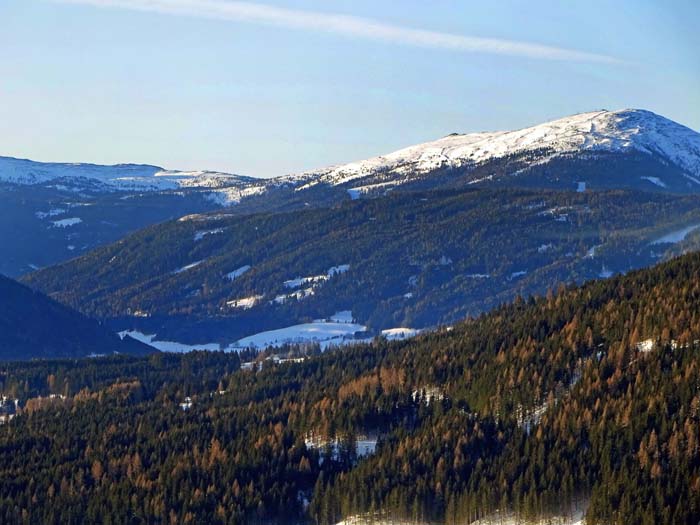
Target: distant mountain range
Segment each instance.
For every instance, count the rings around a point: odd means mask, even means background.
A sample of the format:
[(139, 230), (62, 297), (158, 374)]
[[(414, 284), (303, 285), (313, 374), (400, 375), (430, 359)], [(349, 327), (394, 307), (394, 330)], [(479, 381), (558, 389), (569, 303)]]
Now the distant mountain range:
[[(697, 192), (700, 188), (700, 134), (688, 128), (648, 111), (631, 109), (618, 111), (598, 111), (575, 115), (521, 130), (464, 134), (453, 134), (435, 141), (406, 148), (387, 155), (305, 174), (296, 178), (303, 183), (296, 187), (297, 191), (319, 184), (349, 187), (348, 191), (357, 195), (374, 189), (389, 188), (414, 181), (437, 172), (448, 170), (466, 175), (465, 183), (483, 185), (504, 182), (509, 178), (516, 182), (530, 171), (559, 159), (579, 156), (592, 161), (597, 156), (642, 154), (653, 160), (675, 168), (681, 179), (667, 178), (650, 179), (641, 177), (629, 184), (640, 189), (658, 187)], [(514, 171), (500, 171), (485, 175), (480, 168), (505, 159), (511, 164), (521, 164), (521, 169)], [(611, 185), (627, 186), (627, 181), (591, 181), (590, 187)], [(575, 189), (581, 180), (561, 178), (561, 189)]]
[(36, 358), (84, 357), (117, 353), (142, 354), (154, 352), (153, 348), (127, 337), (122, 339), (102, 325), (10, 279), (0, 276), (0, 360), (24, 360)]
[[(385, 190), (414, 182), (429, 175), (448, 170), (460, 175), (475, 174), (465, 179), (465, 183), (482, 185), (503, 182), (506, 177), (517, 180), (538, 167), (562, 158), (580, 157), (590, 160), (611, 155), (645, 155), (648, 161), (656, 161), (669, 167), (683, 179), (639, 177), (632, 186), (640, 189), (657, 187), (695, 192), (700, 191), (700, 134), (682, 125), (646, 110), (628, 109), (616, 111), (603, 110), (578, 114), (520, 130), (461, 134), (455, 133), (435, 141), (417, 145), (374, 158), (299, 174), (262, 179), (209, 171), (169, 171), (156, 166), (129, 164), (102, 166), (90, 164), (40, 163), (0, 156), (0, 181), (22, 184), (65, 183), (69, 187), (79, 188), (81, 183), (98, 183), (113, 191), (158, 191), (195, 188), (220, 192), (219, 201), (233, 204), (284, 187), (303, 193), (316, 186), (343, 187), (354, 197), (376, 190)], [(518, 171), (496, 172), (484, 177), (480, 168), (504, 160), (509, 164), (522, 164)], [(561, 179), (562, 189), (574, 189), (582, 181)], [(627, 186), (627, 181), (612, 180), (602, 185)], [(592, 181), (591, 188), (599, 184)]]
[(267, 210), (280, 208), (280, 204), (296, 205), (380, 195), (399, 190), (475, 187), (532, 187), (571, 190), (624, 188), (639, 190), (700, 193), (700, 134), (682, 125), (645, 110), (629, 109), (617, 111), (597, 111), (575, 115), (521, 130), (450, 135), (435, 141), (413, 146), (382, 156), (338, 166), (254, 182), (239, 203), (247, 213), (254, 206)]
[(518, 131), (457, 134), (375, 158), (303, 173), (263, 179), (206, 171), (180, 172), (147, 165), (126, 164), (113, 166), (47, 163), (0, 157), (0, 204), (4, 211), (4, 221), (0, 225), (0, 243), (8, 254), (0, 260), (0, 273), (15, 276), (70, 259), (148, 225), (183, 216), (225, 208), (227, 213), (241, 215), (331, 206), (352, 199), (383, 196), (391, 192), (450, 189), (514, 187), (569, 190), (627, 189), (676, 193), (698, 193), (700, 189), (700, 133), (645, 110), (624, 110), (584, 113)]
[(395, 152), (369, 159), (302, 173), (246, 182), (245, 189), (221, 190), (227, 202), (237, 204), (229, 210), (233, 213), (247, 213), (263, 211), (284, 211), (295, 208), (327, 205), (349, 199), (385, 195), (389, 192), (452, 188), (526, 187), (571, 190), (628, 189), (680, 193), (700, 193), (700, 133), (647, 110), (627, 109), (616, 111), (603, 110), (579, 114), (520, 130), (463, 134), (454, 133), (438, 140), (405, 148)]
[(134, 164), (120, 164), (111, 166), (79, 163), (48, 163), (8, 157), (0, 157), (0, 181), (10, 183), (26, 185), (49, 184), (63, 186), (76, 191), (99, 188), (105, 191), (162, 191), (186, 188), (208, 189), (244, 187), (255, 182), (254, 178), (209, 171), (169, 171), (157, 166)]
[[(578, 114), (520, 130), (462, 134), (454, 133), (438, 140), (405, 148), (392, 153), (365, 160), (303, 173), (263, 179), (210, 171), (169, 171), (157, 166), (130, 164), (108, 166), (74, 163), (43, 163), (0, 156), (0, 182), (26, 185), (49, 184), (79, 191), (98, 187), (106, 191), (161, 191), (189, 189), (211, 192), (211, 198), (225, 204), (235, 204), (284, 188), (295, 193), (305, 193), (317, 186), (342, 187), (353, 197), (410, 184), (445, 171), (464, 179), (457, 182), (475, 185), (502, 183), (515, 184), (530, 173), (557, 160), (574, 158), (594, 162), (599, 158), (608, 161), (610, 155), (631, 156), (667, 166), (667, 178), (640, 176), (631, 181), (624, 178), (590, 181), (590, 187), (632, 187), (638, 189), (670, 189), (689, 192), (700, 192), (700, 134), (689, 128), (646, 110), (628, 109), (616, 111), (603, 110)], [(584, 181), (560, 177), (558, 184), (563, 189), (574, 189)], [(492, 173), (484, 175), (484, 166), (495, 167), (502, 164), (521, 167), (516, 170), (491, 169)]]

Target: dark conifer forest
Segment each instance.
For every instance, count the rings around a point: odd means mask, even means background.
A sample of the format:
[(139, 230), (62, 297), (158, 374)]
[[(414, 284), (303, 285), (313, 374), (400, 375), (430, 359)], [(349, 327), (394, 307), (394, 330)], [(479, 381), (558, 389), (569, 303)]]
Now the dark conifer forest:
[(700, 525), (700, 51), (700, 0), (589, 2), (514, 1), (130, 0), (0, 0), (0, 525)]
[[(5, 396), (19, 399), (18, 415), (0, 428), (0, 521), (4, 523), (335, 523), (351, 514), (464, 524), (492, 514), (497, 509), (509, 509), (525, 520), (562, 513), (584, 504), (588, 524), (698, 523), (700, 513), (700, 255), (693, 254), (623, 276), (553, 290), (541, 297), (520, 298), (489, 313), (401, 343), (377, 339), (373, 343), (329, 351), (283, 348), (273, 360), (269, 352), (236, 354), (196, 352), (184, 355), (118, 356), (80, 360), (36, 361), (1, 365), (0, 388)], [(373, 455), (361, 453), (358, 444), (372, 435), (378, 439)]]

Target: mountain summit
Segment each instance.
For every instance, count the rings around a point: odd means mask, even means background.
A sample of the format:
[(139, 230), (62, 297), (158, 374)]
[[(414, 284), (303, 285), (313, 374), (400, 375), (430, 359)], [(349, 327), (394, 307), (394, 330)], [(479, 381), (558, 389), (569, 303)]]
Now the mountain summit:
[[(400, 184), (428, 174), (442, 171), (477, 172), (480, 167), (500, 161), (519, 161), (519, 168), (503, 175), (517, 175), (529, 169), (563, 157), (607, 155), (635, 155), (642, 154), (667, 165), (676, 167), (686, 178), (686, 185), (693, 191), (700, 191), (700, 134), (682, 125), (649, 111), (636, 109), (626, 109), (617, 111), (603, 110), (578, 114), (516, 131), (483, 132), (466, 134), (452, 134), (438, 140), (405, 148), (392, 153), (365, 160), (305, 173), (306, 186), (318, 184), (342, 185), (367, 179), (381, 178), (385, 184)], [(482, 177), (473, 178), (468, 182), (472, 184), (493, 180), (495, 175), (490, 173)], [(663, 187), (665, 182), (658, 177), (648, 183)]]
[[(106, 166), (88, 164), (42, 163), (0, 156), (0, 182), (23, 185), (58, 184), (84, 192), (86, 182), (101, 185), (105, 191), (147, 191), (158, 192), (188, 189), (203, 191), (221, 205), (239, 205), (245, 201), (254, 206), (244, 206), (244, 212), (287, 208), (291, 205), (316, 204), (349, 197), (374, 196), (401, 187), (412, 189), (417, 184), (423, 189), (445, 186), (481, 185), (538, 186), (564, 189), (583, 188), (627, 188), (696, 193), (700, 191), (700, 133), (652, 112), (639, 109), (626, 109), (615, 111), (601, 110), (574, 115), (519, 130), (458, 134), (454, 133), (434, 141), (412, 146), (387, 154), (356, 162), (267, 179), (262, 179), (205, 171), (170, 171), (154, 166), (129, 164)], [(323, 192), (323, 188), (341, 188), (340, 192)], [(548, 172), (555, 166), (558, 172), (555, 176)]]

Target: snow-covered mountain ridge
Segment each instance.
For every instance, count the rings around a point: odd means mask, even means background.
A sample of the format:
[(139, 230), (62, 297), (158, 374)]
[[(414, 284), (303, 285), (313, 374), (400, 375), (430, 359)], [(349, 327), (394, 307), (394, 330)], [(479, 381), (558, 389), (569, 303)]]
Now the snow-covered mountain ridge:
[[(96, 184), (107, 191), (164, 191), (183, 190), (208, 191), (215, 202), (225, 206), (250, 201), (247, 211), (258, 211), (268, 205), (276, 209), (282, 209), (307, 189), (317, 192), (303, 199), (323, 201), (336, 186), (348, 191), (331, 193), (335, 198), (357, 198), (369, 194), (380, 195), (409, 183), (422, 182), (424, 189), (454, 183), (454, 177), (463, 177), (457, 185), (522, 182), (514, 177), (559, 159), (570, 159), (593, 162), (605, 155), (636, 155), (643, 159), (646, 169), (636, 165), (627, 170), (608, 167), (612, 173), (599, 175), (603, 180), (588, 180), (588, 188), (634, 187), (681, 192), (700, 192), (700, 133), (649, 111), (636, 109), (615, 111), (602, 110), (574, 115), (520, 130), (453, 134), (434, 141), (412, 146), (378, 157), (301, 173), (262, 179), (209, 171), (176, 171), (148, 165), (126, 164), (104, 166), (89, 164), (43, 163), (0, 156), (0, 181), (18, 184), (57, 184), (79, 192), (86, 184)], [(568, 178), (546, 181), (535, 174), (528, 186), (575, 188), (586, 188), (586, 178), (569, 172)], [(660, 174), (660, 166), (665, 166), (674, 173)], [(501, 163), (497, 169), (491, 170), (495, 163)]]
[(80, 185), (84, 181), (92, 181), (105, 185), (106, 189), (121, 190), (157, 191), (174, 190), (181, 188), (214, 188), (247, 185), (256, 179), (231, 174), (207, 171), (184, 171), (166, 170), (157, 166), (136, 164), (99, 165), (83, 163), (56, 163), (40, 162), (9, 157), (0, 157), (0, 181), (24, 185), (43, 184), (55, 181), (65, 183)]
[(543, 163), (560, 156), (576, 154), (610, 152), (615, 153), (636, 152), (659, 156), (666, 162), (674, 164), (683, 170), (692, 182), (700, 186), (700, 133), (649, 111), (634, 109), (615, 111), (603, 110), (578, 114), (520, 130), (449, 135), (438, 140), (405, 148), (389, 154), (348, 164), (305, 173), (301, 179), (306, 181), (299, 189), (322, 183), (338, 185), (381, 174), (383, 178), (417, 176), (444, 169), (475, 167), (488, 161), (515, 155), (531, 155), (532, 163)]

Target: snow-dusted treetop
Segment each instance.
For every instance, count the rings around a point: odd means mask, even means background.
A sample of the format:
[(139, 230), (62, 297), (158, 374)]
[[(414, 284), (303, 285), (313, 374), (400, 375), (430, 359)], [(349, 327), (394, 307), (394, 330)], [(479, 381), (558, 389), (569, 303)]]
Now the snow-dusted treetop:
[(619, 152), (636, 151), (658, 155), (682, 168), (693, 177), (700, 176), (700, 134), (684, 126), (649, 111), (633, 109), (617, 111), (598, 111), (579, 114), (516, 131), (487, 132), (466, 134), (454, 134), (435, 141), (413, 146), (385, 155), (361, 161), (306, 173), (306, 186), (321, 183), (337, 185), (379, 173), (400, 175), (428, 173), (437, 169), (467, 167), (509, 155), (536, 152), (541, 163), (560, 155), (582, 152)]

